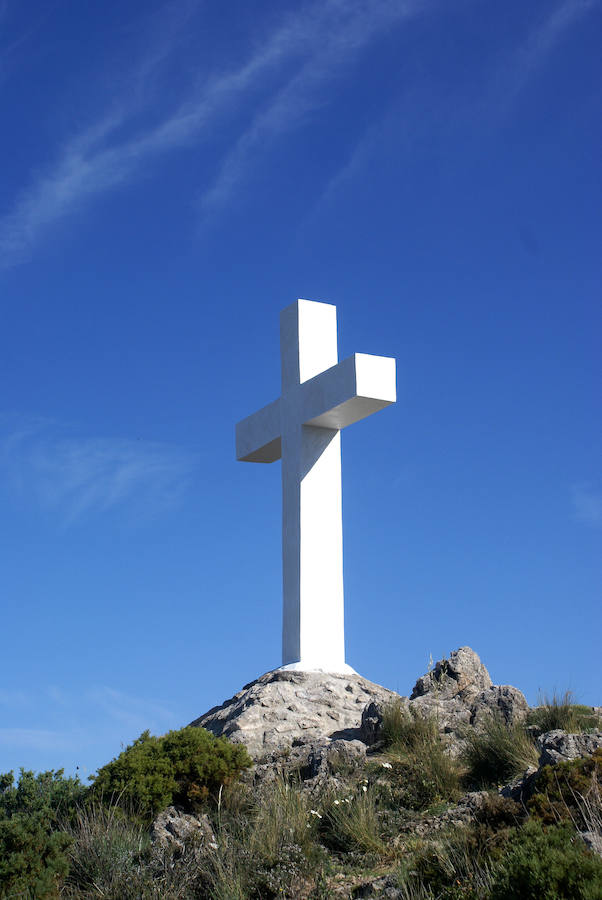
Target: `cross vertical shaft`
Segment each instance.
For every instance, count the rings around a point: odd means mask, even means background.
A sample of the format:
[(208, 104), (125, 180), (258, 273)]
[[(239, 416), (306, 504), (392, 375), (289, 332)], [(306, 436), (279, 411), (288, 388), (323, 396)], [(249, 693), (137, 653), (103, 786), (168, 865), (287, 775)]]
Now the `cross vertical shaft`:
[(281, 317), (282, 396), (281, 402), (283, 528), (283, 665), (297, 664), (305, 668), (326, 667), (334, 671), (344, 669), (344, 617), (340, 433), (338, 429), (304, 425), (299, 415), (300, 385), (337, 363), (336, 307), (299, 300), (283, 311)]

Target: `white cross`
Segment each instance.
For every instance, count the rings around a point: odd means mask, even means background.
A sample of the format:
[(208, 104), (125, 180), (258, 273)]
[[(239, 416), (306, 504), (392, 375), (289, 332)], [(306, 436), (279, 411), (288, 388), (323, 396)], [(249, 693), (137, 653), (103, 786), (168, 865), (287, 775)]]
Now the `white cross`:
[(340, 430), (396, 401), (395, 359), (356, 353), (338, 364), (336, 306), (300, 299), (282, 311), (280, 321), (282, 397), (236, 424), (236, 454), (239, 461), (270, 463), (282, 458), (282, 501), (283, 611), (282, 653), (283, 666), (294, 669), (339, 672), (353, 672), (345, 663)]

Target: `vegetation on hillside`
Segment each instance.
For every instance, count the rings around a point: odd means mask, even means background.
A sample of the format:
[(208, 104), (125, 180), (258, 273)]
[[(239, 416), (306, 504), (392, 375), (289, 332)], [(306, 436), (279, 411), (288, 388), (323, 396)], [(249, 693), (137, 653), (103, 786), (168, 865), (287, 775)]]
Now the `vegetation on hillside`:
[[(363, 761), (330, 767), (329, 776), (305, 784), (285, 760), (258, 783), (243, 774), (251, 763), (243, 747), (215, 738), (203, 729), (182, 729), (158, 738), (145, 734), (99, 771), (89, 788), (59, 772), (0, 776), (0, 898), (114, 898), (118, 900), (170, 900), (189, 898), (228, 900), (288, 898), (315, 899), (377, 896), (367, 885), (374, 884), (405, 900), (501, 900), (505, 898), (573, 898), (589, 900), (602, 896), (602, 859), (587, 848), (578, 831), (602, 838), (602, 755), (542, 768), (532, 786), (529, 800), (520, 804), (500, 796), (496, 787), (533, 762), (532, 730), (492, 720), (466, 740), (465, 754), (456, 759), (448, 754), (435, 723), (393, 706), (385, 711), (383, 744)], [(196, 815), (204, 824), (192, 837), (166, 848), (151, 840), (151, 822), (158, 812), (171, 804)], [(461, 795), (485, 787), (480, 794)]]
[(220, 788), (236, 780), (242, 771), (252, 764), (244, 745), (230, 743), (226, 738), (216, 738), (203, 728), (187, 727), (159, 737), (151, 736), (148, 731), (143, 732), (137, 740), (116, 758), (100, 769), (94, 778), (91, 793), (94, 798), (114, 801), (148, 821), (161, 810), (172, 804), (177, 804), (192, 811), (209, 798), (216, 795)]

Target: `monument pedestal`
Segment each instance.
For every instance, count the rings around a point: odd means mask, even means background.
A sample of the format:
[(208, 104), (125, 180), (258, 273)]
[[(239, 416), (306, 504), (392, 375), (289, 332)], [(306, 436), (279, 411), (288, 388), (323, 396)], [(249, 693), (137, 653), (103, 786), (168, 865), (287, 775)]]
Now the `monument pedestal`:
[(358, 676), (358, 674), (352, 667), (345, 663), (332, 667), (328, 667), (318, 664), (305, 663), (303, 660), (297, 662), (286, 664), (273, 671), (285, 671), (298, 672), (319, 673), (341, 675), (354, 675)]

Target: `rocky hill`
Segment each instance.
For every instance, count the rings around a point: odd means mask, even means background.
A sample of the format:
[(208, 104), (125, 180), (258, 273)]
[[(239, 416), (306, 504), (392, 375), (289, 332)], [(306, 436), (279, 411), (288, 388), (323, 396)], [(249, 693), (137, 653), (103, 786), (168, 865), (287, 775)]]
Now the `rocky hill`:
[(476, 724), (486, 714), (496, 710), (508, 724), (524, 718), (529, 708), (523, 694), (515, 687), (494, 685), (486, 668), (474, 650), (461, 646), (419, 679), (409, 697), (403, 697), (360, 676), (275, 670), (247, 685), (233, 697), (194, 720), (190, 725), (204, 727), (217, 736), (224, 735), (232, 741), (244, 743), (252, 757), (257, 760), (288, 748), (335, 740), (360, 740), (368, 746), (376, 741), (382, 707), (394, 700), (407, 710), (414, 709), (426, 716), (435, 717), (452, 750), (463, 727)]

